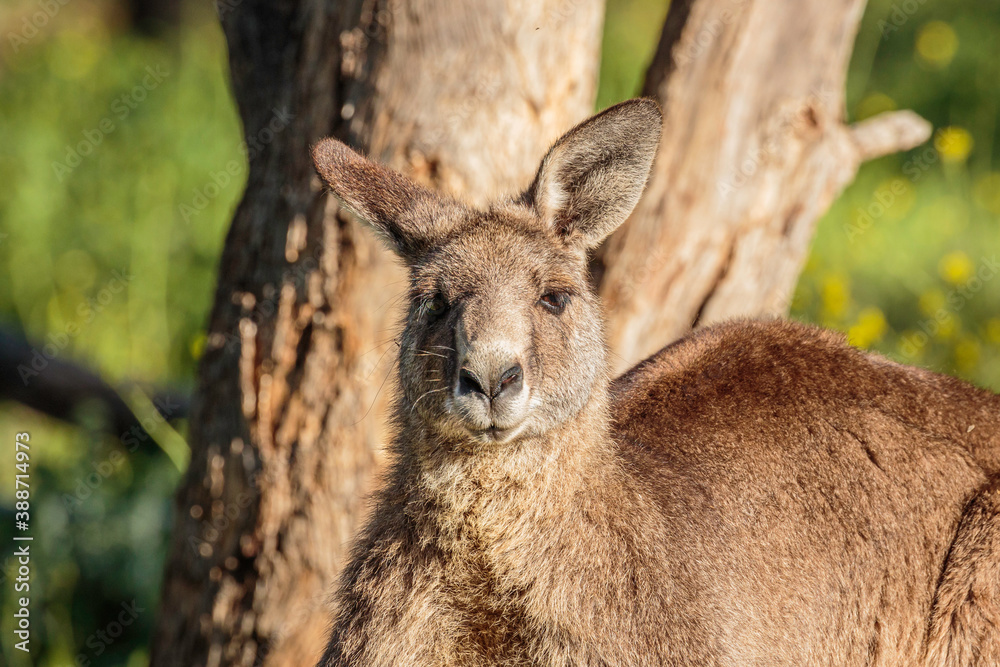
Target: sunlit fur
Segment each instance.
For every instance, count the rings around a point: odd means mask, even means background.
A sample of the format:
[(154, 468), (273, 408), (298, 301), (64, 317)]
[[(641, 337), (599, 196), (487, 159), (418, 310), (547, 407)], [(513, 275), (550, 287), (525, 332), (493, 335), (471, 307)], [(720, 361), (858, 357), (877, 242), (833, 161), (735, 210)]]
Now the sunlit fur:
[[(1000, 588), (1000, 398), (958, 381), (853, 350), (839, 335), (788, 322), (739, 322), (703, 330), (665, 349), (614, 382), (609, 382), (600, 307), (587, 282), (587, 253), (628, 216), (640, 193), (656, 147), (660, 118), (652, 102), (636, 101), (617, 106), (568, 133), (547, 156), (527, 193), (482, 211), (437, 197), (328, 139), (315, 148), (316, 167), (335, 194), (385, 239), (410, 266), (410, 302), (401, 343), (391, 470), (340, 582), (330, 643), (321, 665), (997, 665)], [(462, 365), (493, 376), (516, 361), (523, 370), (523, 388), (492, 400), (459, 391)], [(543, 296), (555, 292), (570, 297), (562, 313), (546, 305)]]

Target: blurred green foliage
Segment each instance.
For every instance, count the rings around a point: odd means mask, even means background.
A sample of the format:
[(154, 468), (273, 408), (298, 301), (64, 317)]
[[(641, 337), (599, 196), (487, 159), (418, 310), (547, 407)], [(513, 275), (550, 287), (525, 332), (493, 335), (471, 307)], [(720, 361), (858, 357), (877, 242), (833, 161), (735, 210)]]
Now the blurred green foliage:
[[(131, 399), (139, 409), (150, 385), (192, 387), (224, 233), (243, 186), (242, 174), (223, 185), (213, 179), (233, 158), (243, 163), (239, 122), (227, 86), (224, 40), (209, 7), (191, 5), (177, 39), (143, 40), (122, 29), (116, 3), (82, 0), (66, 3), (29, 37), (24, 24), (41, 5), (18, 0), (0, 10), (0, 323), (57, 346), (60, 357), (82, 361), (119, 386), (137, 387)], [(933, 143), (867, 165), (821, 223), (793, 303), (793, 316), (843, 330), (855, 344), (1000, 390), (1000, 286), (994, 261), (1000, 237), (1000, 182), (995, 135), (1000, 88), (1000, 8), (969, 0), (872, 0), (867, 11), (850, 69), (847, 112), (855, 120), (894, 108), (912, 108), (938, 127)], [(22, 408), (6, 405), (0, 413), (0, 433), (12, 453), (14, 432), (32, 433), (34, 665), (144, 665), (169, 529), (172, 492), (180, 473), (166, 456), (136, 452), (85, 429), (50, 422)], [(660, 0), (609, 1), (598, 107), (629, 97), (639, 89), (667, 8)], [(25, 665), (11, 646), (13, 595), (10, 578), (1, 585), (0, 618), (4, 662)], [(100, 637), (132, 600), (142, 610), (113, 642)], [(0, 531), (0, 562), (11, 577), (9, 526), (6, 517)], [(2, 507), (13, 508), (12, 474), (0, 478)], [(109, 292), (116, 271), (128, 277), (126, 290)]]
[[(227, 83), (225, 46), (211, 6), (191, 7), (182, 34), (166, 41), (145, 40), (122, 29), (117, 3), (68, 2), (34, 34), (24, 27), (41, 5), (29, 2), (4, 7), (0, 16), (0, 259), (0, 323), (52, 348), (60, 359), (79, 360), (116, 385), (137, 387), (132, 403), (143, 409), (143, 388), (153, 386), (190, 387), (215, 280), (215, 268), (229, 217), (243, 187), (241, 178), (214, 191), (212, 175), (241, 154), (241, 132)], [(31, 433), (33, 568), (32, 592), (34, 665), (143, 664), (154, 617), (178, 471), (166, 456), (129, 451), (125, 445), (82, 429), (54, 423), (20, 407), (3, 405), (0, 422), (10, 462), (15, 431)], [(4, 663), (25, 664), (13, 647), (13, 588), (9, 580), (2, 585), (0, 624)], [(118, 638), (110, 637), (109, 626), (132, 600), (142, 610)], [(4, 508), (13, 509), (13, 470), (4, 462), (0, 494)], [(0, 531), (0, 556), (10, 577), (10, 522), (5, 515)], [(197, 210), (187, 221), (179, 212), (182, 203)]]
[(870, 4), (856, 44), (848, 79), (848, 117), (857, 121), (887, 110), (911, 107), (935, 126), (934, 139), (917, 149), (867, 164), (821, 222), (811, 255), (800, 280), (792, 309), (795, 316), (846, 332), (854, 345), (877, 350), (897, 360), (964, 377), (977, 384), (1000, 391), (1000, 173), (995, 159), (1000, 155), (996, 134), (1000, 97), (1000, 6), (967, 1), (874, 0)]

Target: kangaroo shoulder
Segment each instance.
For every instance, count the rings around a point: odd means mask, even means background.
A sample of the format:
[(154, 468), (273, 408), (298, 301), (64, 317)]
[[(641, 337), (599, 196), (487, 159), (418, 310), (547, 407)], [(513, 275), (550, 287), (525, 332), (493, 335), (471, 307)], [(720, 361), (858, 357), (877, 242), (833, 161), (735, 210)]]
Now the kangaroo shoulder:
[(895, 362), (851, 347), (842, 334), (790, 321), (736, 321), (699, 330), (656, 353), (616, 380), (612, 386), (613, 412), (617, 433), (668, 438), (684, 433), (711, 436), (747, 428), (750, 423), (803, 424), (825, 421), (864, 430), (889, 420), (920, 436), (963, 444), (988, 471), (1000, 468), (1000, 396), (952, 377)]
[(790, 321), (774, 320), (757, 321), (749, 320), (731, 322), (701, 329), (664, 348), (636, 366), (613, 383), (612, 392), (618, 408), (628, 411), (638, 408), (652, 399), (667, 403), (688, 402), (697, 399), (757, 399), (767, 396), (772, 400), (792, 389), (800, 395), (811, 390), (829, 391), (831, 385), (850, 385), (860, 389), (857, 381), (871, 382), (873, 367), (894, 365), (887, 360), (862, 353), (850, 347), (842, 334)]

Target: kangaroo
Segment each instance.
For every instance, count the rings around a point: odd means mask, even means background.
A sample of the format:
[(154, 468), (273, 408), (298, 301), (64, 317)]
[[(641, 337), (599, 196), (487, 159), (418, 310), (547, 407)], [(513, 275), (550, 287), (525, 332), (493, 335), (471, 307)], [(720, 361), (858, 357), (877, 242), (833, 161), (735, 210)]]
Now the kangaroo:
[(312, 149), (316, 170), (342, 204), (383, 238), (409, 268), (409, 305), (401, 338), (390, 470), (339, 584), (329, 645), (319, 665), (767, 665), (1000, 665), (1000, 397), (965, 383), (854, 349), (839, 334), (787, 321), (740, 321), (704, 328), (667, 347), (611, 382), (599, 302), (588, 283), (587, 255), (629, 216), (643, 189), (659, 142), (661, 112), (650, 100), (633, 100), (610, 108), (574, 128), (551, 147), (527, 191), (480, 210), (432, 192), (326, 138)]

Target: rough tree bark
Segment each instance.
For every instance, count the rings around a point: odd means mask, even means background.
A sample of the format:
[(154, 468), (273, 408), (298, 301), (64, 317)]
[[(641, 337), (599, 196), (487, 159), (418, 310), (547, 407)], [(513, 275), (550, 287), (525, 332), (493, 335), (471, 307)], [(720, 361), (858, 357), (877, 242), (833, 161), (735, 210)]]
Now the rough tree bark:
[(737, 316), (785, 315), (819, 218), (850, 181), (863, 161), (916, 146), (930, 135), (930, 125), (909, 111), (887, 113), (850, 127), (843, 123), (846, 71), (865, 0), (673, 0), (643, 91), (661, 102), (664, 112), (663, 139), (648, 189), (630, 220), (611, 238), (593, 264), (607, 312), (609, 341), (622, 371), (694, 327)]
[(247, 140), (250, 167), (247, 188), (228, 233), (190, 427), (191, 463), (177, 496), (175, 524), (152, 651), (153, 665), (313, 665), (322, 651), (328, 619), (325, 602), (373, 478), (378, 448), (376, 393), (390, 369), (379, 357), (394, 358), (392, 296), (405, 291), (404, 276), (383, 251), (318, 190), (308, 147), (322, 136), (333, 135), (430, 185), (482, 202), (497, 188), (512, 190), (528, 184), (547, 144), (593, 109), (603, 7), (601, 2), (554, 0), (415, 0), (404, 4), (365, 0), (246, 0), (221, 5), (235, 93)]

